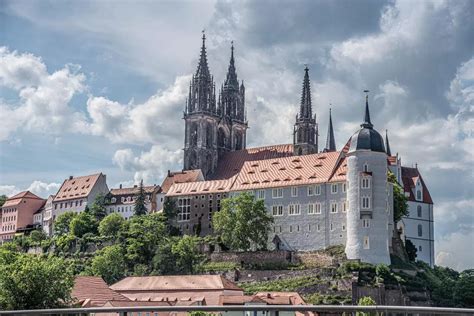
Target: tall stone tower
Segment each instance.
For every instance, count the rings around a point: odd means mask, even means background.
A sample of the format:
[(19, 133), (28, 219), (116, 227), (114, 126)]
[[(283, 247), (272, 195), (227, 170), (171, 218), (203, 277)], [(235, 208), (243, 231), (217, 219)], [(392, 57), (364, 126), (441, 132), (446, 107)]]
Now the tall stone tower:
[(300, 155), (313, 154), (318, 152), (318, 127), (316, 123), (316, 115), (312, 115), (311, 93), (309, 75), (309, 70), (306, 66), (303, 83), (302, 94), (299, 114), (296, 117), (296, 122), (294, 126), (294, 155)]
[(364, 262), (375, 264), (381, 263), (390, 264), (389, 250), (391, 239), (391, 231), (393, 216), (390, 211), (389, 200), (391, 187), (387, 182), (387, 157), (382, 136), (374, 129), (370, 119), (368, 96), (366, 96), (365, 118), (360, 130), (351, 137), (348, 155), (348, 187), (347, 196), (349, 208), (347, 214), (347, 239), (345, 251), (348, 259), (359, 259)]
[(185, 170), (196, 169), (200, 169), (205, 177), (213, 172), (217, 165), (217, 129), (219, 118), (216, 107), (215, 86), (213, 78), (210, 73), (207, 61), (205, 42), (205, 34), (202, 35), (202, 44), (199, 63), (196, 72), (193, 76), (190, 84), (189, 93), (184, 113), (185, 127), (184, 169)]
[(243, 82), (239, 85), (235, 66), (234, 53), (234, 47), (232, 42), (230, 60), (225, 81), (220, 90), (217, 109), (217, 113), (220, 117), (217, 134), (217, 145), (219, 156), (226, 152), (244, 149), (246, 148), (246, 132), (248, 125), (246, 120), (245, 103), (245, 88)]

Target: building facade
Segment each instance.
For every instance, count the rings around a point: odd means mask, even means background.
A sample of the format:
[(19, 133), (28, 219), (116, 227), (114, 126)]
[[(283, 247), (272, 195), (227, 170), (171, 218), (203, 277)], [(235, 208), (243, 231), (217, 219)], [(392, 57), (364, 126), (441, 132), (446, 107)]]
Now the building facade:
[(47, 236), (52, 236), (53, 232), (52, 227), (53, 229), (53, 201), (55, 196), (54, 195), (50, 195), (47, 200), (45, 204), (43, 212), (42, 225), (43, 230)]
[[(121, 184), (120, 187), (116, 189), (111, 189), (107, 197), (107, 202), (106, 209), (108, 214), (115, 213), (121, 215), (124, 219), (128, 219), (135, 214), (134, 212), (136, 196), (140, 188), (136, 185), (133, 187), (127, 188), (123, 188)], [(152, 213), (157, 211), (157, 197), (159, 190), (159, 186), (154, 185), (152, 186), (145, 186), (143, 187), (145, 195), (145, 205), (148, 213)]]

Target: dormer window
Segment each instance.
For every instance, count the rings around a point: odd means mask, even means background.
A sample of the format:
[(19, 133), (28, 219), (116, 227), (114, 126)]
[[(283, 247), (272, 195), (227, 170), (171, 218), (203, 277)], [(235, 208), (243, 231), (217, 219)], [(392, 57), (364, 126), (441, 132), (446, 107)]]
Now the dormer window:
[(116, 203), (116, 198), (114, 197), (110, 199), (112, 200), (111, 201), (112, 203)]

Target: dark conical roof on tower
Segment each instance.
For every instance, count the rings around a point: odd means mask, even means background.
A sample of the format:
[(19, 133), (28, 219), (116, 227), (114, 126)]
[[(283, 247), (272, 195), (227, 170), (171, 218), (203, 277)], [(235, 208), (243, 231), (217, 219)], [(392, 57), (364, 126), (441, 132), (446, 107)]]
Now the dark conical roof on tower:
[(311, 120), (312, 116), (311, 92), (310, 87), (309, 70), (307, 66), (305, 69), (305, 73), (303, 82), (302, 95), (301, 100), (299, 117), (302, 119), (307, 118)]
[(207, 55), (205, 43), (206, 38), (205, 35), (204, 30), (203, 32), (202, 39), (202, 43), (200, 55), (200, 58), (195, 76), (203, 78), (204, 77), (209, 77), (210, 73), (207, 60)]
[(236, 89), (240, 88), (239, 87), (235, 65), (234, 56), (234, 46), (232, 41), (231, 46), (231, 55), (228, 70), (226, 77), (225, 84), (226, 87), (232, 87)]
[(325, 151), (328, 152), (336, 151), (335, 137), (334, 134), (332, 119), (331, 109), (330, 108), (329, 114), (329, 118), (328, 131), (326, 145)]
[(364, 91), (366, 94), (366, 102), (364, 119), (364, 123), (360, 125), (362, 126), (361, 127), (373, 128), (373, 124), (371, 123), (369, 107), (368, 100), (368, 94), (369, 90), (364, 90)]
[(391, 156), (391, 152), (388, 138), (388, 132), (386, 129), (385, 142), (386, 148), (386, 152), (388, 156)]

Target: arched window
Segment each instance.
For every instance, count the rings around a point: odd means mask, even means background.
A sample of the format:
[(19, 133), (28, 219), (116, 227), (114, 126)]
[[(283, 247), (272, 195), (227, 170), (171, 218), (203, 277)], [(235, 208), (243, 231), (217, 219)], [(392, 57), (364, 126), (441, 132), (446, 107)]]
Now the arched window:
[(419, 204), (417, 207), (417, 213), (418, 217), (422, 217), (422, 208)]
[(366, 162), (364, 165), (364, 170), (363, 168), (364, 172), (368, 172), (369, 170), (368, 169), (368, 165)]
[(421, 190), (417, 190), (416, 193), (417, 197), (415, 198), (418, 200), (422, 200), (422, 197)]
[(420, 223), (418, 226), (418, 237), (422, 237), (422, 226)]

